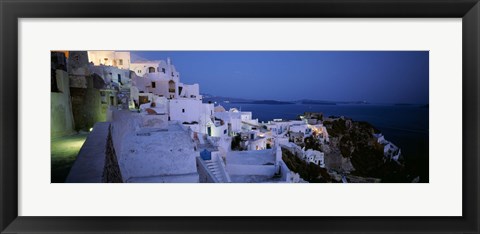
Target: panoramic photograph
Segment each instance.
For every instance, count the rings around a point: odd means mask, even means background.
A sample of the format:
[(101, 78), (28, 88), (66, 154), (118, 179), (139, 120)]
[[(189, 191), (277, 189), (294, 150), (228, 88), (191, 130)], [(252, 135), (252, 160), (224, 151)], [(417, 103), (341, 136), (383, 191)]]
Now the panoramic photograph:
[(50, 120), (51, 158), (51, 183), (429, 183), (429, 51), (125, 51), (94, 51), (51, 51), (51, 116)]

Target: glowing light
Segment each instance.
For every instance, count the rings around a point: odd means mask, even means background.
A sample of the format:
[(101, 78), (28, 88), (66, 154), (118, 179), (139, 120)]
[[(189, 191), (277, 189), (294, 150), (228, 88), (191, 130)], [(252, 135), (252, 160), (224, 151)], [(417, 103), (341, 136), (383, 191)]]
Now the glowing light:
[(89, 131), (91, 132), (93, 129), (94, 128), (90, 128)]

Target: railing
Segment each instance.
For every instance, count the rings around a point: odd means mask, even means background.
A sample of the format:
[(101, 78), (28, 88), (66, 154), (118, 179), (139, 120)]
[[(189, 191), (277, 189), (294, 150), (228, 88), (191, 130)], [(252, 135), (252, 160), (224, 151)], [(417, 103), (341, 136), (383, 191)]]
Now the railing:
[(227, 172), (225, 166), (221, 157), (217, 154), (218, 155), (213, 155), (216, 157), (212, 158), (218, 166), (220, 170), (221, 174), (226, 181), (223, 182), (230, 183), (231, 181), (230, 177)]
[(205, 161), (199, 157), (196, 157), (197, 163), (199, 163), (199, 167), (200, 167), (207, 177), (207, 183), (218, 183), (221, 181), (218, 181), (218, 180), (213, 173), (209, 170)]

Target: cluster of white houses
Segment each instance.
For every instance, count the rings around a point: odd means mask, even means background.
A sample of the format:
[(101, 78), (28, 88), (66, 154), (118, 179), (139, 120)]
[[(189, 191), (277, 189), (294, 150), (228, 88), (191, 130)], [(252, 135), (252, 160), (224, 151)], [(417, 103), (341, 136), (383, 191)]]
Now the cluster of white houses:
[[(89, 51), (87, 52), (64, 52), (52, 53), (52, 57), (65, 55), (68, 68), (59, 76), (57, 71), (56, 80), (51, 79), (65, 89), (79, 87), (85, 89), (82, 93), (87, 93), (93, 88), (97, 88), (95, 94), (100, 100), (99, 112), (106, 117), (93, 118), (94, 122), (107, 122), (111, 124), (79, 125), (76, 120), (84, 118), (71, 109), (92, 108), (72, 104), (70, 111), (61, 109), (73, 123), (64, 120), (61, 129), (52, 130), (52, 135), (58, 135), (74, 130), (93, 128), (78, 156), (71, 170), (66, 182), (109, 182), (113, 181), (132, 182), (210, 182), (284, 182), (293, 183), (304, 182), (297, 173), (291, 172), (282, 159), (281, 147), (296, 152), (296, 156), (325, 168), (324, 156), (322, 152), (311, 150), (306, 151), (300, 147), (305, 137), (313, 135), (323, 141), (329, 141), (328, 132), (321, 122), (314, 119), (304, 119), (292, 121), (277, 119), (264, 123), (252, 118), (252, 113), (233, 108), (228, 110), (221, 106), (203, 102), (199, 84), (185, 84), (181, 82), (180, 75), (170, 59), (166, 61), (130, 61), (130, 52), (102, 51)], [(88, 148), (97, 138), (105, 139), (106, 148), (110, 143), (114, 152), (107, 150), (107, 155), (93, 155)], [(92, 157), (104, 163), (92, 170)], [(232, 141), (238, 141), (238, 148), (232, 150)], [(52, 71), (59, 68), (58, 63), (52, 63)], [(52, 99), (52, 109), (58, 103)], [(68, 102), (63, 101), (61, 106), (67, 106)]]

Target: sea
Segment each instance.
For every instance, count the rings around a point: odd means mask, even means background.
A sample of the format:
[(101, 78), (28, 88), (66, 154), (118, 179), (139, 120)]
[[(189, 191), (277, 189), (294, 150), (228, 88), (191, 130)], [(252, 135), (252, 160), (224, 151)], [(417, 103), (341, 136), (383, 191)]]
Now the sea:
[(220, 103), (225, 109), (236, 108), (242, 111), (252, 111), (252, 118), (257, 118), (261, 121), (267, 122), (276, 119), (292, 120), (296, 119), (305, 112), (320, 112), (327, 116), (342, 116), (358, 121), (364, 121), (368, 122), (381, 131), (387, 140), (401, 148), (403, 156), (405, 160), (405, 168), (410, 175), (419, 176), (421, 182), (428, 182), (429, 178), (429, 110), (428, 105), (403, 105), (381, 104), (339, 104), (335, 105), (303, 104), (254, 104), (232, 103)]

